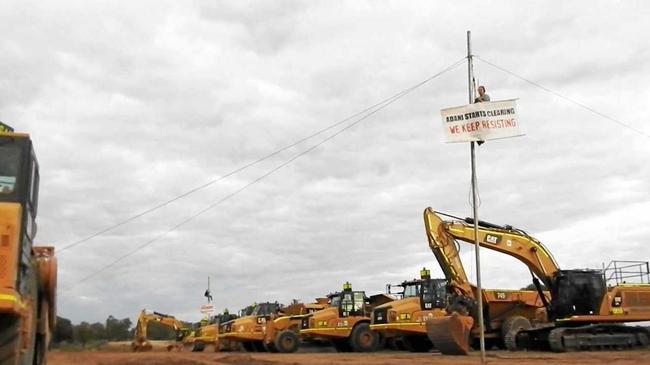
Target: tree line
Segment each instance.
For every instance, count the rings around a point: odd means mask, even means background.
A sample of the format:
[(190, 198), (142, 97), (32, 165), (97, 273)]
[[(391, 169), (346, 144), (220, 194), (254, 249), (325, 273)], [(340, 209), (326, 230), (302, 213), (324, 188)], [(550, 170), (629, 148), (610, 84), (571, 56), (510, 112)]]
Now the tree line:
[[(73, 324), (69, 319), (57, 316), (57, 323), (52, 334), (52, 345), (56, 347), (65, 344), (79, 344), (85, 348), (88, 344), (103, 341), (129, 341), (133, 339), (134, 333), (133, 322), (128, 318), (118, 319), (110, 314), (104, 323), (100, 322), (91, 323), (84, 321), (78, 324)], [(176, 337), (173, 329), (160, 324), (156, 322), (149, 322), (147, 333), (149, 339), (154, 340), (172, 340)]]

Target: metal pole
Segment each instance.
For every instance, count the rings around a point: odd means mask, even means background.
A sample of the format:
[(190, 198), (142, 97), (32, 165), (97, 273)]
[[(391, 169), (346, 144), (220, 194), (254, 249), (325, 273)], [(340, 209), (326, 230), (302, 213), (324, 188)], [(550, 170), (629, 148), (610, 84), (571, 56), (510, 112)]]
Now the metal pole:
[[(480, 264), (480, 248), (478, 236), (478, 218), (477, 195), (476, 184), (477, 186), (475, 147), (475, 142), (470, 142), (471, 158), (471, 177), (472, 199), (474, 226), (474, 241), (475, 249), (476, 271), (477, 284), (478, 312), (478, 317), (480, 333), (481, 364), (485, 364), (486, 360), (485, 348), (483, 308)], [(470, 104), (474, 102), (473, 73), (473, 66), (471, 50), (471, 31), (467, 30), (467, 47), (468, 69), (468, 95)]]

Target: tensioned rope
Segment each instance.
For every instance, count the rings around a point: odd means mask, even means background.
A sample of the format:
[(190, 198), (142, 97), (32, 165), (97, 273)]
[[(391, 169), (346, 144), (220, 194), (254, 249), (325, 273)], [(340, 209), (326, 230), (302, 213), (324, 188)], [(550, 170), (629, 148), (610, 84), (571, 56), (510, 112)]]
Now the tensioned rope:
[(310, 139), (326, 132), (359, 116), (378, 108), (387, 103), (391, 103), (395, 99), (400, 98), (404, 93), (408, 93), (430, 81), (457, 66), (466, 59), (462, 58), (446, 68), (440, 73), (435, 74), (419, 83), (399, 92), (398, 93), (360, 111), (348, 117), (330, 125), (262, 157), (229, 172), (224, 175), (200, 185), (170, 199), (124, 219), (114, 224), (57, 249), (57, 253), (60, 254), (65, 251), (106, 233), (137, 219), (164, 207), (174, 202), (210, 186), (255, 165), (275, 156), (284, 151), (294, 147)]
[[(299, 153), (235, 191), (212, 203), (206, 207), (184, 219), (159, 235), (158, 235), (139, 246), (89, 274), (62, 291), (67, 291), (84, 282), (88, 281), (110, 268), (141, 250), (145, 248), (218, 205), (232, 198), (243, 191), (286, 166), (320, 146), (375, 114), (416, 89), (447, 72), (453, 69), (465, 61), (464, 57), (439, 72), (391, 97), (379, 106), (371, 110), (363, 116), (322, 140), (318, 143)], [(366, 110), (372, 109), (368, 107)]]
[(609, 121), (616, 123), (645, 137), (650, 138), (650, 134), (647, 133), (633, 126), (611, 117), (588, 106), (572, 99), (538, 83), (530, 80), (511, 71), (503, 67), (497, 65), (479, 56), (474, 55), (474, 57), (487, 64), (503, 72), (539, 88), (562, 99), (580, 107)]

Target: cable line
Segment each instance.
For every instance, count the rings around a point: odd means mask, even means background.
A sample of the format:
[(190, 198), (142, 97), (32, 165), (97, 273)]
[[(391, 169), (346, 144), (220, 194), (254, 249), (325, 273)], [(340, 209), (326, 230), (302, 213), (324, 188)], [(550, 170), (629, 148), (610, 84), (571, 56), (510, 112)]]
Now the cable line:
[(279, 154), (284, 151), (296, 146), (310, 139), (326, 132), (367, 112), (369, 112), (387, 103), (391, 103), (394, 99), (398, 98), (430, 81), (434, 78), (452, 69), (465, 60), (462, 58), (439, 73), (435, 74), (421, 82), (402, 91), (344, 119), (343, 119), (313, 133), (262, 157), (233, 170), (222, 176), (195, 187), (185, 192), (159, 204), (149, 208), (139, 213), (135, 214), (116, 223), (78, 240), (65, 245), (61, 248), (56, 248), (59, 255), (67, 250), (113, 230), (164, 207), (174, 202), (212, 185)]
[(513, 72), (488, 61), (479, 56), (474, 55), (474, 57), (491, 66), (501, 71), (537, 87), (545, 91), (565, 100), (586, 110), (601, 117), (618, 124), (635, 132), (645, 137), (650, 138), (650, 134), (647, 133), (635, 127), (600, 112), (588, 106), (563, 95), (548, 88), (540, 84), (525, 78)]
[[(93, 278), (127, 258), (157, 241), (215, 207), (239, 194), (251, 186), (257, 183), (288, 165), (299, 158), (305, 155), (363, 121), (425, 84), (458, 66), (465, 60), (463, 58), (424, 80), (398, 93), (381, 103), (375, 104), (378, 107), (372, 108), (366, 108), (369, 112), (358, 119), (325, 138), (318, 143), (299, 153), (235, 191), (210, 204), (206, 207), (181, 221), (168, 230), (121, 256), (104, 266), (89, 274), (67, 288), (63, 289), (65, 291), (69, 290), (80, 284)], [(358, 112), (356, 115), (363, 114)]]

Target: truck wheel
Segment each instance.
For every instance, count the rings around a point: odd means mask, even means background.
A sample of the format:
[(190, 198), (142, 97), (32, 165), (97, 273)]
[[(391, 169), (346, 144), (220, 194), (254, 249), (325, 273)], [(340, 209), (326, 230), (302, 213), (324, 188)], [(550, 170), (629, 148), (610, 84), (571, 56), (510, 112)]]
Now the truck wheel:
[[(21, 330), (21, 320), (17, 317), (6, 315), (0, 315), (0, 365), (11, 365), (15, 364), (26, 365), (31, 365), (35, 364), (35, 354), (37, 323), (37, 307), (36, 303), (32, 302), (31, 323), (31, 331), (26, 335), (31, 336), (29, 340), (29, 345), (26, 351), (20, 357), (20, 350), (22, 341)], [(37, 296), (37, 286), (36, 279), (32, 270), (32, 276), (27, 278), (30, 282), (29, 292), (27, 295), (35, 301)], [(20, 360), (16, 361), (18, 356)]]
[(0, 316), (0, 364), (14, 364), (16, 356), (20, 353), (18, 348), (20, 341), (20, 320), (16, 317), (5, 315)]
[(277, 353), (278, 351), (273, 342), (263, 342), (264, 347), (267, 352), (273, 353)]
[(192, 352), (203, 352), (205, 348), (205, 343), (200, 341), (196, 342), (195, 341), (192, 349)]
[(297, 334), (293, 331), (289, 329), (285, 329), (279, 333), (276, 337), (274, 344), (278, 352), (283, 353), (292, 353), (297, 351), (299, 347), (299, 338)]
[(507, 335), (513, 330), (517, 330), (517, 332), (521, 330), (527, 330), (532, 328), (530, 321), (526, 318), (522, 316), (512, 316), (503, 321), (501, 328), (501, 338), (504, 342)]
[(350, 344), (354, 352), (369, 352), (376, 351), (378, 346), (379, 340), (377, 332), (372, 331), (368, 323), (360, 323), (354, 327), (350, 336)]

